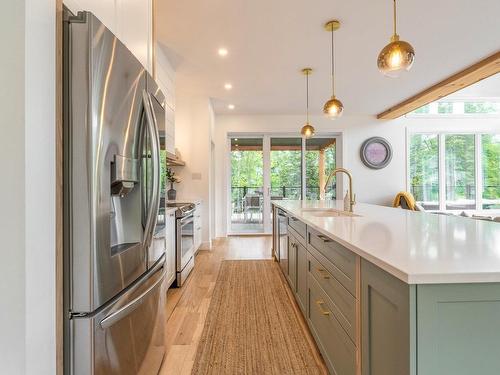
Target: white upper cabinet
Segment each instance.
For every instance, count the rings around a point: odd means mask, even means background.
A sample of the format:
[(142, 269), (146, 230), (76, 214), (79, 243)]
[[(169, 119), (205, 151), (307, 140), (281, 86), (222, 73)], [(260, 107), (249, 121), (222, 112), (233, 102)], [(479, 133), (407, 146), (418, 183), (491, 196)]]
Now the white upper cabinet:
[(156, 80), (165, 96), (166, 100), (166, 104), (165, 108), (166, 112), (166, 137), (165, 141), (166, 145), (166, 150), (175, 155), (175, 76), (175, 72), (163, 47), (157, 43), (155, 52), (156, 64)]
[(113, 32), (127, 47), (137, 58), (148, 71), (152, 73), (153, 60), (152, 57), (152, 46), (153, 42), (152, 37), (152, 0), (65, 0), (65, 4), (71, 11), (75, 13), (82, 10), (91, 12)]

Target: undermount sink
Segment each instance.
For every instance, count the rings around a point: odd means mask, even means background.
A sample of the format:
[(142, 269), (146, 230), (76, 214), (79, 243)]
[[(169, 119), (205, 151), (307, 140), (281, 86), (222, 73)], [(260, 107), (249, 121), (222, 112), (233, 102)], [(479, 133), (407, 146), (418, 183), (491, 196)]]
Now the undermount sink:
[(320, 217), (359, 217), (361, 216), (350, 212), (344, 211), (339, 210), (331, 208), (305, 208), (301, 210), (303, 213), (307, 213), (313, 216)]

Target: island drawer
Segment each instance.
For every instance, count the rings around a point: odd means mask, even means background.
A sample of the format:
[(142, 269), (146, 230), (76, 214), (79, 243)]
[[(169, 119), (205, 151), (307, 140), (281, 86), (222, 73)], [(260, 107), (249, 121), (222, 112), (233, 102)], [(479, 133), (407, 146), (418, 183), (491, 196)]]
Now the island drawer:
[(319, 261), (325, 265), (330, 273), (354, 296), (356, 292), (356, 254), (347, 249), (333, 240), (323, 235), (314, 229), (308, 228), (308, 249)]
[(331, 301), (332, 312), (340, 324), (354, 343), (356, 339), (356, 298), (348, 292), (332, 274), (328, 272), (327, 268), (309, 253), (308, 254), (308, 269), (310, 276), (314, 278)]
[(307, 230), (306, 224), (301, 221), (297, 218), (293, 216), (289, 216), (288, 225), (292, 228), (298, 233), (298, 235), (304, 239), (306, 238)]
[(313, 336), (314, 336), (331, 374), (348, 375), (356, 375), (356, 347), (345, 332), (332, 312), (332, 307), (327, 297), (315, 279), (310, 274), (308, 279), (309, 291), (309, 322)]

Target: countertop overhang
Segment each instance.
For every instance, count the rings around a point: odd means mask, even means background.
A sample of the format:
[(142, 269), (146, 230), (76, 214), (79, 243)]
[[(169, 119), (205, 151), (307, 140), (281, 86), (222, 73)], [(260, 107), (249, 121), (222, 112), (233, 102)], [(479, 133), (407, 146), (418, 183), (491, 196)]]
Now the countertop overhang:
[(343, 201), (272, 200), (272, 204), (282, 209), (379, 267), (408, 284), (430, 284), (500, 282), (500, 224), (456, 216), (440, 215), (422, 212), (417, 212), (369, 204), (359, 203), (354, 206), (354, 212), (357, 216), (318, 217), (306, 209), (325, 209), (332, 208), (343, 212)]

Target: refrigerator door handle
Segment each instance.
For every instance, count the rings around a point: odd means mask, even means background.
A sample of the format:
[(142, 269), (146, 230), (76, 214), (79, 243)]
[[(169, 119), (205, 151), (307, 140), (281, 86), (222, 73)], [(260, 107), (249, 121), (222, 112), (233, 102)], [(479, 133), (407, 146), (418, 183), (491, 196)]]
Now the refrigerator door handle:
[[(164, 280), (165, 274), (165, 269), (160, 277), (160, 278), (143, 293), (139, 296), (134, 299), (129, 303), (123, 307), (104, 318), (100, 323), (101, 329), (108, 329), (117, 322), (125, 317), (131, 313), (135, 310), (147, 300), (149, 294), (151, 294), (160, 283)], [(165, 264), (161, 262), (157, 265), (151, 270), (149, 278), (155, 273), (159, 271)]]
[(153, 169), (153, 185), (152, 198), (146, 220), (146, 223), (144, 231), (144, 244), (147, 249), (151, 244), (154, 229), (156, 225), (160, 200), (159, 198), (160, 192), (160, 181), (159, 177), (160, 171), (159, 140), (159, 136), (152, 105), (150, 96), (144, 89), (143, 94), (143, 102), (148, 130), (151, 136)]

